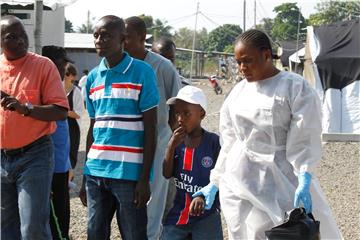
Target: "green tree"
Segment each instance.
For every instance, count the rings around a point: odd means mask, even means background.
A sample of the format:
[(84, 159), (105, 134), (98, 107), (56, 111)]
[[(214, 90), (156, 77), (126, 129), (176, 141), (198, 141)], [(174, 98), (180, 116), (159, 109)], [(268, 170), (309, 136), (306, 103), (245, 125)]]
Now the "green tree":
[(309, 16), (309, 25), (320, 25), (332, 23), (340, 21), (349, 20), (359, 17), (360, 13), (360, 1), (328, 1), (322, 2), (317, 4), (315, 8), (318, 12)]
[[(192, 49), (194, 31), (185, 27), (181, 28), (176, 31), (175, 32), (173, 39), (177, 47)], [(207, 30), (204, 28), (200, 29), (202, 30), (196, 31), (196, 36), (195, 49), (198, 50), (204, 50), (204, 42), (206, 41), (207, 35)]]
[(174, 36), (171, 33), (172, 27), (166, 24), (168, 22), (164, 21), (164, 22), (159, 19), (155, 19), (155, 21), (152, 16), (143, 14), (138, 16), (144, 20), (147, 29), (147, 33), (153, 35), (154, 40), (157, 40), (158, 38), (163, 36), (172, 38), (170, 37)]
[(91, 23), (86, 23), (82, 24), (79, 28), (78, 26), (77, 32), (82, 33), (93, 33), (94, 29), (94, 27), (93, 23), (89, 22)]
[(69, 20), (65, 19), (65, 32), (68, 33), (73, 33), (74, 31), (72, 22)]
[(95, 16), (91, 16), (91, 14), (89, 10), (87, 13), (87, 21), (81, 25), (81, 26), (77, 28), (77, 32), (84, 33), (93, 33), (94, 29), (94, 24)]
[(167, 37), (172, 38), (173, 35), (171, 33), (172, 27), (168, 25), (166, 25), (166, 21), (163, 22), (159, 19), (155, 19), (154, 24), (149, 30), (150, 33), (153, 34), (154, 38), (154, 40), (156, 40), (160, 37)]
[(231, 45), (227, 45), (224, 49), (223, 52), (230, 53), (234, 53), (234, 46), (232, 43)]
[[(285, 40), (297, 40), (298, 23), (299, 19), (300, 21), (300, 39), (304, 39), (305, 35), (305, 29), (307, 24), (304, 18), (296, 4), (297, 3), (285, 3), (275, 7), (273, 11), (277, 14), (274, 20), (274, 25), (271, 34), (271, 36), (276, 39), (273, 39), (278, 41)], [(300, 18), (299, 17), (300, 14)]]
[(263, 31), (268, 34), (269, 37), (272, 37), (272, 31), (274, 23), (274, 20), (270, 18), (263, 18), (260, 23), (261, 24), (256, 25), (256, 29), (258, 29)]
[(225, 47), (233, 44), (238, 35), (242, 33), (242, 30), (239, 25), (231, 24), (225, 24), (223, 25), (218, 27), (209, 33), (208, 37), (205, 43), (206, 52), (207, 51), (217, 51), (221, 52), (224, 51)]

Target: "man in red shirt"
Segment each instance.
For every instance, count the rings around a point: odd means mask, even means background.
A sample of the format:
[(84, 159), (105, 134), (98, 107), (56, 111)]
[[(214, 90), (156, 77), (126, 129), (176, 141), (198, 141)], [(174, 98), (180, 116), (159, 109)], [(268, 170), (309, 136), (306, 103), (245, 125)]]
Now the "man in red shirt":
[(48, 59), (39, 55), (28, 52), (29, 41), (22, 23), (19, 19), (13, 16), (5, 16), (0, 20), (1, 36), (1, 47), (3, 52), (0, 56), (1, 106), (0, 111), (0, 122), (1, 174), (1, 238), (6, 239), (51, 239), (49, 224), (49, 201), (51, 182), (54, 167), (53, 150), (53, 145), (48, 135), (54, 132), (56, 126), (54, 121), (67, 118), (68, 103), (60, 77), (55, 65)]

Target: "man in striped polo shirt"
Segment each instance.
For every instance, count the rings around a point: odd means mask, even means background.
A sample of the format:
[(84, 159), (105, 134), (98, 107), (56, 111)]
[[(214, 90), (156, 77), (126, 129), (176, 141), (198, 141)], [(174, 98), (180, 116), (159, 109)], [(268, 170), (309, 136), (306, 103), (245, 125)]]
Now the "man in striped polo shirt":
[(95, 48), (99, 56), (104, 57), (98, 66), (89, 73), (86, 85), (86, 100), (88, 113), (91, 119), (87, 142), (87, 160), (84, 171), (87, 197), (87, 203), (83, 194), (81, 198), (83, 203), (88, 205), (88, 239), (109, 239), (112, 207), (116, 205), (118, 225), (123, 239), (137, 239), (142, 240), (146, 239), (146, 229), (147, 221), (146, 204), (150, 196), (150, 190), (149, 183), (156, 144), (157, 106), (159, 102), (159, 96), (156, 84), (156, 77), (150, 66), (143, 62), (135, 59), (122, 50), (125, 36), (125, 26), (123, 20), (115, 16), (108, 15), (101, 18), (95, 26), (94, 35)]

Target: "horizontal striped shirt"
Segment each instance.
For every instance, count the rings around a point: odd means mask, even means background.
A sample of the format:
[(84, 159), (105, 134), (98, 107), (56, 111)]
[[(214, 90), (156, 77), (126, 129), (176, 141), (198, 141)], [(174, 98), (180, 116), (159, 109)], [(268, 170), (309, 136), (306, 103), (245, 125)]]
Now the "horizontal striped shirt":
[(159, 102), (159, 96), (156, 84), (156, 78), (152, 69), (149, 65), (142, 61), (137, 60), (124, 53), (124, 57), (120, 63), (114, 67), (110, 69), (106, 67), (106, 60), (103, 58), (98, 67), (94, 69), (89, 73), (86, 85), (86, 96), (87, 108), (90, 118), (95, 119), (93, 133), (94, 141), (87, 156), (88, 159), (84, 170), (84, 174), (101, 177), (130, 180), (138, 180), (142, 170), (143, 160), (144, 129), (142, 113), (157, 106)]

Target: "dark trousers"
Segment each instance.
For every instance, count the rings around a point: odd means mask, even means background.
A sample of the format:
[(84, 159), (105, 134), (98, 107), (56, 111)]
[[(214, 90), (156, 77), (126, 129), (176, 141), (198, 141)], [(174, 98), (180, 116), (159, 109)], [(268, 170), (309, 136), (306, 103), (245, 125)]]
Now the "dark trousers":
[[(69, 239), (69, 235), (70, 213), (70, 199), (68, 185), (68, 172), (64, 173), (54, 173), (52, 183), (52, 194), (51, 198), (55, 212), (51, 208), (50, 225), (53, 239), (59, 239), (59, 232), (58, 228), (60, 229), (62, 237), (63, 238)], [(58, 225), (56, 224), (55, 217), (56, 216)]]
[(75, 118), (68, 118), (69, 131), (70, 141), (70, 155), (69, 155), (72, 168), (74, 170), (78, 159), (78, 151), (80, 143), (80, 128)]
[(116, 214), (118, 226), (123, 240), (147, 240), (147, 235), (146, 231), (147, 225), (147, 211), (146, 206), (142, 208), (137, 209), (134, 203), (134, 193), (136, 185), (136, 181), (130, 181), (98, 177), (86, 175), (86, 187), (88, 210), (88, 217), (87, 240), (110, 239), (110, 226), (114, 210), (113, 206), (116, 206)]

